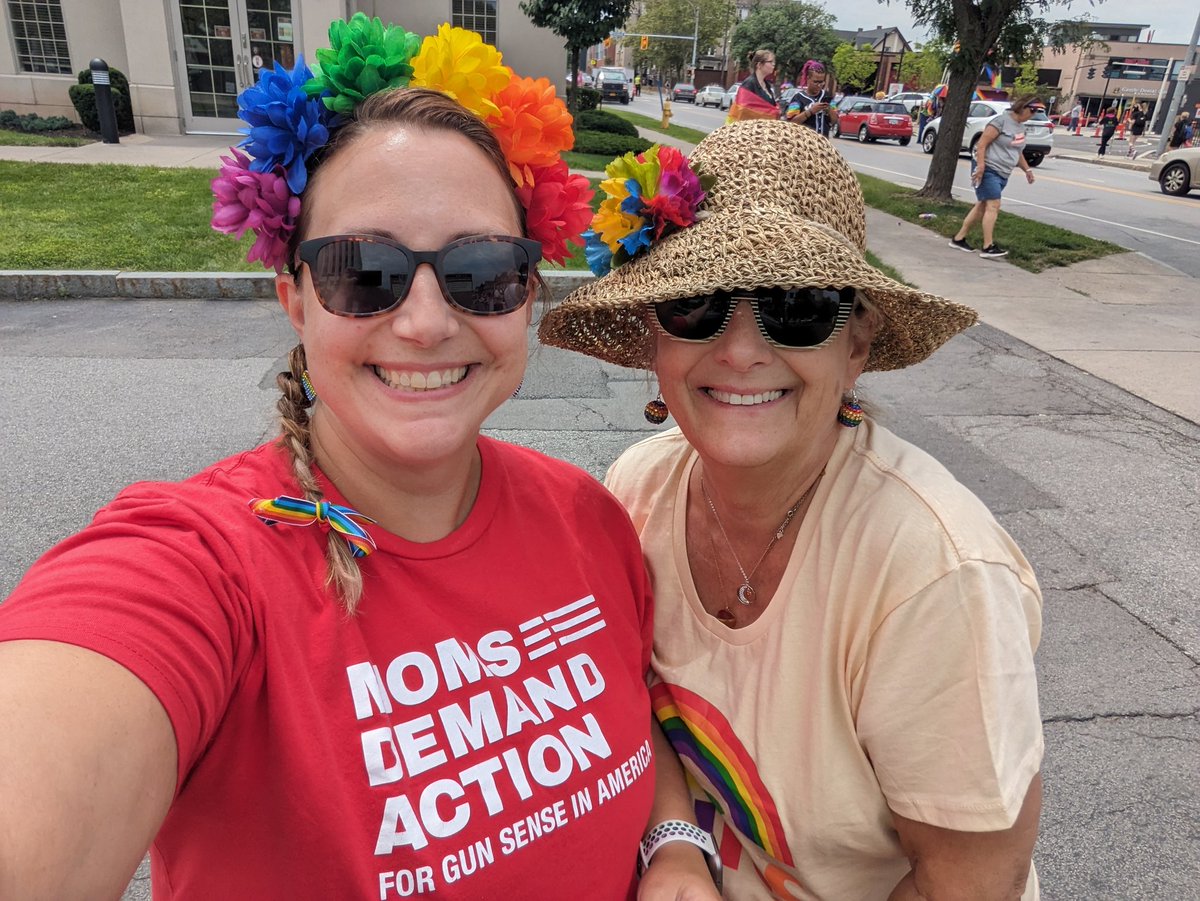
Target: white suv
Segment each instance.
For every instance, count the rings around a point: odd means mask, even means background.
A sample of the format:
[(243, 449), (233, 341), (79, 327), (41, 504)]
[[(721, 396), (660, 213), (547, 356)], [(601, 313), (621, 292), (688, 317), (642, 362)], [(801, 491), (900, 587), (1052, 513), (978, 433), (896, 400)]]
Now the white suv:
[(902, 103), (910, 115), (921, 106), (929, 99), (930, 95), (926, 93), (918, 92), (900, 92), (884, 98), (885, 101), (889, 102)]
[[(1053, 126), (1044, 110), (1036, 112), (1025, 125), (1026, 141), (1023, 154), (1030, 167), (1037, 167), (1053, 148)], [(972, 101), (962, 136), (961, 151), (969, 152), (973, 158), (976, 146), (988, 122), (997, 115), (1006, 111), (1012, 105), (1007, 101), (989, 101)], [(921, 137), (921, 146), (925, 153), (932, 154), (937, 141), (943, 118), (939, 116), (927, 123)]]

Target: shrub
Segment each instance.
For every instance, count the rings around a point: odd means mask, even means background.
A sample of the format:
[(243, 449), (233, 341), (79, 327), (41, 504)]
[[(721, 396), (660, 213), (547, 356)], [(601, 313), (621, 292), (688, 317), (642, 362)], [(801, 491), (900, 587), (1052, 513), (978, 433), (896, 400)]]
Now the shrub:
[[(77, 84), (69, 87), (69, 96), (83, 125), (91, 131), (99, 133), (101, 129), (95, 95), (95, 87), (91, 84)], [(128, 134), (134, 131), (131, 106), (127, 95), (114, 87), (111, 92), (117, 120), (118, 132)]]
[[(79, 85), (70, 87), (69, 93), (83, 124), (93, 131), (99, 132), (99, 119), (95, 104), (91, 68), (78, 72), (77, 79)], [(109, 74), (119, 133), (131, 133), (135, 130), (131, 105), (129, 83), (127, 77), (119, 69), (109, 68)], [(91, 121), (86, 118), (81, 103), (86, 106), (90, 104)], [(92, 95), (87, 101), (82, 99), (86, 92)], [(79, 86), (86, 87), (85, 91), (76, 91)], [(77, 95), (82, 100), (76, 101)]]
[(613, 114), (599, 110), (589, 110), (580, 113), (575, 119), (575, 127), (582, 130), (597, 131), (634, 137), (639, 137), (637, 129), (632, 123)]
[(59, 130), (74, 127), (75, 123), (64, 117), (60, 116), (42, 117), (34, 113), (21, 115), (12, 110), (2, 110), (0, 114), (0, 128), (24, 132), (38, 133)]
[(575, 132), (575, 143), (572, 149), (576, 152), (602, 155), (615, 157), (629, 152), (640, 153), (652, 146), (651, 142), (639, 137), (583, 129)]
[(580, 112), (595, 110), (599, 105), (601, 96), (599, 91), (592, 88), (581, 87), (577, 89), (577, 107)]

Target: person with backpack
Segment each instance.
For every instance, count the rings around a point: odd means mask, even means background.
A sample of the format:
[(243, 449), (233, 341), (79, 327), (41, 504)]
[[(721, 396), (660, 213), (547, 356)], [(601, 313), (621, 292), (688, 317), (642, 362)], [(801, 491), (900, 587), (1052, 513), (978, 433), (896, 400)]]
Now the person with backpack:
[(1102, 111), (1100, 118), (1101, 130), (1101, 141), (1098, 151), (1098, 156), (1105, 156), (1108, 144), (1117, 130), (1118, 118), (1115, 103)]
[(1168, 149), (1173, 150), (1182, 148), (1191, 138), (1191, 133), (1190, 114), (1186, 111), (1181, 111), (1173, 122), (1171, 135), (1168, 142)]

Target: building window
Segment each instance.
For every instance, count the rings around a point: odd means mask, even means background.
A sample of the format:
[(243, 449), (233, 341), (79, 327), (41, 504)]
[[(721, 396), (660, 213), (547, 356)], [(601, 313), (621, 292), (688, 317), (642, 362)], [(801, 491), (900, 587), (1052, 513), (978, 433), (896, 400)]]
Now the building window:
[(485, 43), (496, 45), (497, 0), (452, 0), (452, 25), (478, 33)]
[(10, 20), (19, 64), (23, 72), (59, 74), (72, 74), (72, 70), (60, 0), (9, 0), (8, 4)]

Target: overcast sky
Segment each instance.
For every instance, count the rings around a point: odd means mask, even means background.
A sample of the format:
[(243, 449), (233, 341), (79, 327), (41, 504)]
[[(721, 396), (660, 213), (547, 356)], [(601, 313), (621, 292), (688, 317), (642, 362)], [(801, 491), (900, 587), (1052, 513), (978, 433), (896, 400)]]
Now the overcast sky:
[[(1076, 0), (1069, 5), (1052, 6), (1049, 16), (1059, 19), (1069, 18), (1073, 15), (1089, 14), (1094, 21), (1147, 25), (1154, 30), (1153, 40), (1157, 42), (1186, 44), (1190, 41), (1199, 10), (1196, 0), (1115, 0), (1092, 5), (1083, 0)], [(880, 3), (875, 0), (820, 0), (828, 11), (837, 17), (836, 27), (843, 30), (871, 29), (877, 26), (898, 27), (910, 43), (922, 41), (925, 36), (923, 30), (915, 27), (906, 5), (901, 2)]]

